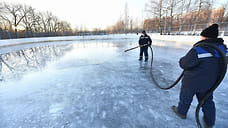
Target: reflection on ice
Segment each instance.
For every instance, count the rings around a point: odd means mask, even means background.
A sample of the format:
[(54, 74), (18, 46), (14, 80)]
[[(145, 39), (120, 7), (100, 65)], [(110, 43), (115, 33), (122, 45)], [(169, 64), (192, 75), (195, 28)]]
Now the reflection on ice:
[(48, 61), (54, 60), (60, 56), (64, 55), (66, 51), (68, 51), (73, 47), (70, 45), (63, 45), (59, 46), (57, 45), (54, 45), (50, 46), (45, 46), (32, 48), (21, 50), (14, 52), (2, 54), (0, 56), (0, 74), (1, 80), (6, 80), (6, 81), (10, 79), (20, 79), (23, 75), (25, 73), (29, 71), (36, 71), (36, 70), (44, 67)]
[[(64, 64), (58, 64), (59, 68), (63, 68), (64, 66), (71, 67), (78, 66), (76, 67), (85, 66), (89, 64), (98, 64), (104, 62), (118, 54), (114, 51), (119, 47), (122, 47), (123, 44), (119, 43), (96, 42), (84, 42), (82, 43), (69, 44), (61, 45), (50, 45), (30, 48), (17, 51), (8, 53), (1, 54), (0, 57), (0, 79), (1, 81), (5, 81), (15, 79), (20, 79), (25, 73), (33, 71), (36, 71), (43, 68), (48, 65), (47, 64), (47, 63), (57, 59), (63, 56), (67, 53), (67, 55), (62, 59), (65, 59)], [(66, 62), (69, 60), (71, 62)], [(74, 60), (76, 61), (71, 61)]]
[(64, 107), (63, 104), (52, 104), (49, 108), (49, 112), (53, 118), (55, 118), (61, 115), (61, 111)]
[[(63, 64), (57, 64), (62, 70), (63, 66), (68, 67), (75, 67), (86, 66), (90, 64), (99, 64), (107, 61), (116, 56), (120, 53), (117, 53), (116, 50), (117, 49), (115, 45), (111, 43), (84, 43), (82, 44), (74, 44), (73, 46), (73, 50), (69, 52), (63, 57), (61, 62), (65, 63)], [(74, 60), (76, 61), (71, 61)]]

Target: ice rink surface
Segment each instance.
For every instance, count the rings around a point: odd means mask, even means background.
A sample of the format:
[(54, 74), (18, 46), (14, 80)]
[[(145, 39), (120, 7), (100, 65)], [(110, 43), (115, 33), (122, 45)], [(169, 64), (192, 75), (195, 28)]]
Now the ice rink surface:
[[(65, 37), (60, 40), (52, 37), (52, 41), (43, 38), (41, 43), (26, 43), (22, 45), (15, 45), (5, 46), (0, 49), (1, 53), (1, 66), (0, 99), (0, 128), (184, 128), (197, 128), (195, 120), (195, 109), (198, 102), (194, 98), (186, 120), (179, 119), (171, 110), (171, 105), (177, 105), (180, 87), (180, 83), (170, 90), (162, 90), (156, 87), (152, 81), (150, 72), (151, 68), (150, 62), (138, 61), (139, 48), (128, 52), (124, 52), (126, 49), (137, 46), (138, 36), (134, 35), (123, 35), (111, 36), (78, 37)], [(180, 58), (190, 49), (192, 44), (181, 43), (179, 42), (153, 40), (153, 51), (154, 55), (153, 72), (160, 85), (165, 86), (169, 85), (176, 80), (182, 71), (178, 62)], [(228, 94), (228, 80), (226, 76), (222, 83), (214, 93), (214, 98), (216, 106), (216, 121), (215, 128), (228, 128), (228, 102), (227, 98)], [(18, 41), (13, 40), (13, 42), (32, 42), (31, 38)], [(202, 112), (199, 116), (202, 117)]]

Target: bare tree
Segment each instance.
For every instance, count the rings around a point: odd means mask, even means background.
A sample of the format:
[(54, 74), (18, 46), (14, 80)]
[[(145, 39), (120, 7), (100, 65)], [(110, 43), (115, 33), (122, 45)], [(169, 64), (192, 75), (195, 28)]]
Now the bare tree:
[(224, 3), (223, 2), (222, 7), (225, 9), (224, 12), (223, 22), (228, 22), (228, 1)]
[(27, 14), (27, 12), (28, 14), (30, 10), (26, 10), (26, 12), (24, 12), (22, 11), (23, 7), (23, 5), (19, 4), (8, 4), (4, 3), (4, 9), (6, 13), (5, 14), (7, 15), (2, 15), (1, 17), (6, 20), (10, 22), (9, 23), (13, 24), (15, 33), (17, 37), (17, 32), (18, 28), (17, 28), (20, 23), (22, 20)]
[(162, 23), (163, 9), (163, 0), (150, 0), (149, 3), (146, 4), (146, 11), (151, 14), (153, 15), (151, 16), (156, 18), (157, 17), (159, 18), (159, 22), (158, 27), (159, 25), (159, 31), (162, 36)]
[(139, 32), (137, 31), (142, 30), (143, 25), (142, 20), (141, 22), (138, 18), (134, 18), (136, 19), (132, 20), (132, 26), (134, 31)]
[(179, 20), (180, 18), (179, 32), (178, 31), (179, 35), (182, 30), (182, 28), (186, 21), (187, 20), (186, 15), (186, 14), (190, 12), (190, 7), (192, 0), (188, 0), (187, 4), (186, 1), (187, 0), (181, 0), (180, 4), (180, 8), (181, 14), (180, 12), (180, 16)]
[(125, 32), (124, 29), (124, 25), (125, 27), (124, 21), (121, 15), (119, 19), (114, 25), (113, 25), (107, 28), (107, 29), (109, 32), (110, 33), (124, 33)]
[(45, 14), (45, 13), (38, 12), (37, 14), (37, 18), (36, 18), (35, 22), (37, 25), (37, 29), (41, 32), (47, 32), (47, 22), (45, 22), (49, 19), (46, 19)]
[(26, 6), (26, 4), (23, 9), (22, 8), (23, 13), (27, 13), (27, 15), (25, 15), (22, 21), (25, 31), (32, 31), (33, 28), (32, 28), (34, 24), (35, 18), (35, 9), (30, 6)]
[(166, 7), (162, 10), (167, 11), (171, 12), (170, 13), (169, 18), (169, 23), (168, 36), (172, 30), (171, 30), (173, 27), (173, 21), (174, 13), (176, 12), (174, 12), (177, 6), (177, 4), (181, 1), (179, 0), (166, 0), (163, 2), (167, 5), (165, 5)]
[(12, 23), (9, 17), (8, 16), (8, 12), (5, 8), (5, 4), (7, 3), (2, 3), (0, 6), (1, 6), (1, 10), (0, 17), (2, 21), (6, 21), (8, 25), (4, 25), (6, 26), (10, 26), (7, 28), (10, 30), (12, 27)]
[(196, 18), (195, 19), (193, 31), (193, 35), (197, 34), (196, 33), (196, 30), (199, 23), (201, 11), (202, 9), (209, 8), (210, 9), (212, 4), (210, 3), (213, 1), (209, 0), (198, 0), (200, 1), (196, 0), (195, 3), (196, 1), (195, 5), (196, 4), (198, 9), (197, 10)]
[(52, 32), (57, 32), (58, 30), (58, 26), (60, 23), (59, 24), (59, 19), (55, 16), (51, 14), (50, 17), (51, 19), (49, 23), (49, 31)]
[(64, 33), (67, 32), (72, 31), (70, 23), (69, 23), (65, 21), (62, 21), (60, 22), (59, 31)]
[(50, 12), (47, 12), (43, 13), (39, 13), (38, 16), (39, 14), (38, 18), (39, 16), (38, 20), (39, 18), (38, 22), (37, 22), (40, 27), (43, 31), (44, 32), (49, 32), (49, 28), (51, 19), (52, 18)]
[(1, 19), (0, 20), (0, 28), (2, 28), (4, 30), (10, 30), (10, 25), (8, 21)]
[(126, 1), (124, 11), (124, 33), (126, 33), (126, 32), (129, 28), (129, 13), (128, 4)]
[(134, 31), (133, 30), (133, 24), (134, 26), (133, 21), (133, 19), (131, 17), (129, 22), (130, 32)]

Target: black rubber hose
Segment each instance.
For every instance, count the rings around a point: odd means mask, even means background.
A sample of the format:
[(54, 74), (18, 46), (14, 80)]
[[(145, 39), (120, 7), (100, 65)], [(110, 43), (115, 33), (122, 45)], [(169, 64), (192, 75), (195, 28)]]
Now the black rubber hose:
[(195, 117), (197, 124), (198, 128), (202, 128), (202, 127), (199, 120), (199, 111), (203, 104), (204, 104), (205, 100), (209, 99), (208, 98), (219, 85), (225, 76), (227, 69), (227, 60), (225, 55), (222, 50), (215, 45), (207, 43), (203, 43), (198, 45), (203, 45), (208, 46), (213, 48), (220, 54), (222, 61), (222, 65), (221, 72), (213, 87), (207, 91), (206, 95), (203, 98), (198, 104), (195, 112)]
[[(199, 43), (199, 44), (193, 47), (193, 48), (199, 46), (199, 45), (208, 46), (214, 48), (220, 55), (222, 59), (222, 65), (221, 72), (213, 87), (207, 91), (206, 95), (205, 95), (201, 101), (200, 100), (196, 108), (195, 115), (196, 121), (198, 128), (202, 128), (202, 125), (200, 124), (199, 115), (199, 111), (203, 104), (204, 104), (205, 100), (209, 99), (208, 98), (214, 91), (219, 85), (222, 81), (225, 76), (227, 69), (227, 60), (225, 55), (222, 50), (215, 45), (214, 44), (206, 43)], [(169, 89), (175, 86), (181, 79), (184, 73), (184, 70), (178, 78), (173, 84), (168, 87), (165, 88), (160, 86), (154, 78), (152, 71), (153, 57), (153, 50), (150, 46), (151, 52), (151, 72), (152, 80), (154, 81), (155, 85), (161, 89)]]
[(152, 71), (153, 57), (153, 50), (150, 46), (151, 52), (151, 69), (150, 73), (153, 81), (156, 86), (161, 89), (166, 90), (170, 89), (176, 85), (181, 79), (183, 76), (184, 72), (184, 70), (174, 83), (167, 87), (161, 87), (157, 82), (153, 75)]
[[(200, 45), (203, 46), (207, 46), (215, 49), (220, 55), (222, 59), (222, 65), (221, 72), (219, 76), (211, 89), (208, 90), (206, 94), (198, 104), (195, 112), (195, 116), (198, 128), (202, 128), (202, 127), (199, 120), (199, 111), (202, 106), (204, 103), (213, 92), (219, 85), (223, 79), (226, 73), (227, 69), (227, 60), (225, 55), (222, 50), (215, 45), (214, 44), (206, 43), (200, 43), (196, 45), (195, 45), (192, 49)], [(151, 70), (150, 72), (152, 79), (154, 83), (158, 88), (166, 90), (171, 88), (175, 86), (181, 79), (183, 76), (184, 72), (183, 70), (181, 74), (174, 83), (167, 87), (161, 87), (157, 82), (154, 77), (152, 72), (153, 58), (153, 50), (150, 46), (151, 52)]]
[[(208, 46), (215, 49), (220, 55), (222, 59), (222, 65), (221, 72), (218, 78), (212, 88), (208, 90), (206, 94), (198, 104), (195, 112), (195, 117), (197, 124), (198, 128), (202, 128), (202, 125), (200, 124), (199, 117), (199, 111), (202, 106), (204, 103), (213, 92), (219, 85), (223, 79), (226, 73), (227, 69), (227, 60), (225, 55), (222, 50), (215, 45), (214, 44), (206, 43), (200, 43), (196, 45), (195, 45), (192, 49), (200, 45), (204, 46)], [(171, 85), (167, 87), (161, 87), (157, 82), (154, 77), (152, 72), (153, 56), (153, 51), (151, 47), (150, 46), (151, 52), (151, 76), (153, 81), (158, 88), (166, 90), (171, 88), (175, 86), (181, 79), (183, 76), (184, 72), (184, 70), (175, 82)]]

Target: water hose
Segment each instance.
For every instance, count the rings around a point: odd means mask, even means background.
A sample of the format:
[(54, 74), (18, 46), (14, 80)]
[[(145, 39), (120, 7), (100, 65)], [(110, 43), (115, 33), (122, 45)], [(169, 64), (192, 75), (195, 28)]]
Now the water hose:
[[(227, 69), (227, 60), (225, 55), (223, 51), (215, 45), (214, 44), (206, 43), (200, 43), (196, 45), (192, 48), (192, 49), (200, 45), (201, 46), (206, 46), (210, 47), (214, 49), (218, 52), (221, 57), (222, 61), (222, 65), (221, 72), (218, 78), (211, 89), (208, 90), (206, 94), (198, 104), (195, 112), (195, 117), (197, 124), (198, 128), (202, 128), (202, 125), (200, 124), (199, 117), (199, 111), (202, 106), (204, 103), (213, 92), (219, 85), (223, 79), (226, 73)], [(174, 83), (167, 87), (161, 87), (157, 82), (154, 77), (152, 72), (153, 56), (153, 50), (150, 46), (151, 52), (151, 74), (150, 72), (153, 81), (154, 83), (158, 88), (166, 90), (171, 88), (175, 86), (181, 79), (183, 76), (184, 72), (183, 70), (181, 74)]]
[(123, 52), (125, 52), (135, 49), (141, 47), (147, 46), (149, 44), (145, 44), (143, 45), (139, 45), (135, 47), (131, 48), (128, 49)]
[(167, 87), (161, 87), (156, 80), (153, 75), (152, 71), (153, 57), (153, 51), (152, 47), (150, 47), (151, 51), (151, 73), (150, 71), (151, 77), (154, 83), (158, 88), (162, 89), (167, 90), (175, 86), (181, 79), (183, 76), (184, 72), (184, 70), (174, 83)]
[(195, 117), (197, 124), (198, 128), (202, 128), (202, 127), (199, 120), (199, 111), (203, 104), (204, 104), (205, 100), (209, 99), (208, 98), (219, 85), (225, 76), (227, 69), (227, 60), (225, 55), (222, 50), (215, 45), (207, 43), (203, 43), (202, 45), (208, 46), (213, 48), (220, 54), (222, 61), (221, 73), (220, 74), (213, 87), (208, 90), (206, 94), (200, 102), (199, 100), (199, 102), (196, 109), (195, 113)]

